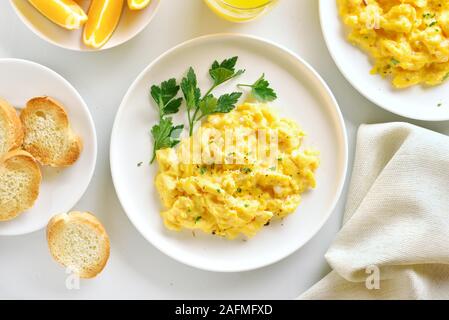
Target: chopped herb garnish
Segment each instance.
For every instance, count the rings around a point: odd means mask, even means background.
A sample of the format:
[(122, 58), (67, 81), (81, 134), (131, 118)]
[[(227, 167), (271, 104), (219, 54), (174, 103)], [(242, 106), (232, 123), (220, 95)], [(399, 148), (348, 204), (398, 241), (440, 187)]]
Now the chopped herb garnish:
[(207, 172), (207, 168), (203, 166), (203, 167), (200, 168), (200, 174), (203, 175)]
[(392, 64), (396, 66), (397, 65), (401, 62), (400, 61), (394, 58), (392, 58), (391, 61)]
[(274, 171), (276, 170), (276, 167), (274, 166), (272, 167), (270, 167), (269, 170)]
[(201, 216), (197, 216), (195, 219), (195, 224), (199, 222), (202, 218)]
[(239, 193), (243, 192), (242, 191), (242, 190), (239, 186), (237, 189), (238, 194)]
[(244, 168), (242, 168), (241, 171), (247, 174), (253, 171), (249, 168), (247, 167)]

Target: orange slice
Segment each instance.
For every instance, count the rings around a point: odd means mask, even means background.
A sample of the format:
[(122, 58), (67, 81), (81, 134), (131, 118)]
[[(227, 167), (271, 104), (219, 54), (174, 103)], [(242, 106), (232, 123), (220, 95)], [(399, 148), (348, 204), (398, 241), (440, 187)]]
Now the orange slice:
[(85, 26), (83, 34), (83, 40), (86, 45), (95, 48), (101, 48), (109, 40), (117, 26), (118, 22), (119, 22), (123, 6), (124, 0), (92, 0), (88, 14), (88, 20)]
[(152, 0), (128, 0), (128, 6), (130, 10), (139, 10), (143, 9), (149, 5), (151, 1)]
[(75, 1), (71, 0), (28, 0), (37, 10), (50, 20), (55, 23), (64, 28), (71, 30), (80, 28), (87, 20), (87, 16), (83, 10)]

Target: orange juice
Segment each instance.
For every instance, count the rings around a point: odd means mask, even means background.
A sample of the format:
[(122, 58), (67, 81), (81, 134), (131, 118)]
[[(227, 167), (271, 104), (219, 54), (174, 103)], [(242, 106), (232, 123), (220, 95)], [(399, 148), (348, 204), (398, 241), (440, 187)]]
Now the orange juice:
[(262, 15), (268, 11), (278, 0), (204, 0), (207, 4), (215, 13), (221, 17), (234, 22), (245, 22), (256, 18)]

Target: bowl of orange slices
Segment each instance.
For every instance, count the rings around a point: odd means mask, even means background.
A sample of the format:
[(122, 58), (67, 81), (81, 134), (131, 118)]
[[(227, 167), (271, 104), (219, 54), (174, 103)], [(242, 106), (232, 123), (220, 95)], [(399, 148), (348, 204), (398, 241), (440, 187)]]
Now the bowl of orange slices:
[(137, 35), (149, 24), (156, 13), (161, 0), (9, 0), (13, 8), (22, 21), (38, 36), (55, 45), (68, 49), (82, 51), (102, 50), (112, 48), (124, 43)]

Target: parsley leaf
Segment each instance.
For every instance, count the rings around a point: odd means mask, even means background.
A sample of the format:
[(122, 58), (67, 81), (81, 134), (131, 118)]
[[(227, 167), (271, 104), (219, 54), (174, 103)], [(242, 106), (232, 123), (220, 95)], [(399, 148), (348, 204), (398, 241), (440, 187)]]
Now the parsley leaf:
[(154, 101), (157, 103), (159, 114), (161, 120), (165, 115), (177, 113), (182, 103), (182, 98), (174, 99), (177, 95), (180, 88), (176, 83), (176, 79), (173, 78), (163, 82), (158, 86), (154, 84), (151, 88), (150, 93)]
[(238, 58), (237, 56), (231, 58), (223, 60), (220, 64), (218, 61), (214, 61), (209, 71), (210, 75), (214, 81), (214, 86), (217, 86), (223, 83), (244, 73), (246, 70), (241, 70), (235, 71), (235, 68)]
[(201, 111), (202, 115), (212, 114), (216, 109), (218, 102), (218, 101), (214, 96), (210, 94), (202, 99), (199, 104), (199, 108)]
[(269, 82), (265, 79), (265, 74), (262, 74), (262, 75), (255, 83), (251, 85), (245, 84), (240, 84), (237, 86), (242, 87), (248, 87), (252, 88), (252, 92), (251, 93), (256, 100), (263, 102), (269, 102), (273, 101), (277, 99), (277, 95), (274, 90), (270, 86)]
[(191, 113), (193, 111), (194, 113), (198, 109), (201, 97), (201, 90), (198, 88), (197, 79), (194, 69), (191, 66), (188, 71), (186, 76), (182, 79), (181, 84), (181, 88), (186, 101), (187, 108), (187, 112), (189, 124), (189, 132), (191, 137), (193, 131), (193, 125), (194, 121), (193, 117)]
[(227, 113), (231, 111), (235, 108), (235, 106), (242, 94), (241, 92), (234, 92), (230, 94), (225, 94), (219, 97), (216, 109), (214, 113)]
[(163, 108), (164, 115), (173, 114), (177, 113), (178, 112), (183, 100), (182, 98), (178, 98), (171, 101)]
[(154, 160), (156, 155), (156, 151), (162, 149), (167, 148), (171, 148), (175, 146), (180, 142), (179, 137), (184, 127), (184, 125), (173, 126), (172, 119), (169, 117), (161, 119), (159, 124), (155, 125), (151, 130), (151, 133), (153, 137), (154, 141), (153, 156), (151, 160), (151, 164)]
[(201, 115), (198, 120), (208, 115), (219, 113), (227, 113), (231, 111), (235, 108), (235, 104), (237, 103), (239, 98), (241, 97), (242, 93), (238, 92), (234, 92), (230, 94), (225, 94), (221, 96), (217, 99), (212, 94), (206, 97), (200, 101), (199, 107), (201, 111)]
[(181, 88), (186, 101), (187, 109), (190, 110), (194, 109), (198, 106), (201, 96), (201, 92), (197, 85), (197, 78), (194, 69), (190, 67), (186, 76), (182, 79), (181, 84)]

